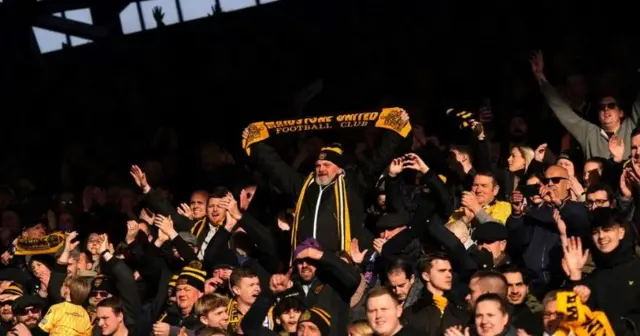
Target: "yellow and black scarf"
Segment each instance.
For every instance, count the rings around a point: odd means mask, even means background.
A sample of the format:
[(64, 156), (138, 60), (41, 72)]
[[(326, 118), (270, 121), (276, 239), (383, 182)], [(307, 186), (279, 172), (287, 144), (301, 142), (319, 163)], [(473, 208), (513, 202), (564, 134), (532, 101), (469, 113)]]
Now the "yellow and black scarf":
[[(335, 194), (337, 217), (337, 226), (341, 242), (340, 249), (349, 253), (350, 253), (351, 233), (350, 216), (345, 178), (345, 174), (339, 174), (333, 184), (333, 187)], [(291, 239), (292, 251), (294, 251), (297, 245), (297, 233), (298, 233), (301, 210), (308, 187), (314, 183), (315, 174), (311, 173), (306, 179), (297, 199), (294, 221), (291, 231)]]
[(56, 232), (39, 238), (31, 239), (26, 237), (22, 237), (17, 240), (15, 247), (15, 255), (30, 255), (49, 254), (56, 253), (59, 249), (63, 247), (66, 238), (66, 234), (61, 232)]
[(555, 332), (553, 336), (565, 336), (572, 333), (576, 336), (613, 336), (615, 335), (609, 321), (604, 312), (597, 311), (593, 312), (585, 305), (581, 301), (575, 292), (559, 292), (556, 298), (557, 308), (557, 312), (563, 314), (564, 318), (561, 324), (561, 329)]
[(391, 108), (385, 108), (378, 112), (350, 113), (332, 116), (312, 117), (278, 121), (268, 121), (254, 122), (247, 127), (248, 133), (246, 139), (242, 139), (242, 147), (246, 151), (247, 155), (251, 155), (250, 146), (256, 143), (266, 140), (272, 135), (309, 131), (323, 130), (341, 128), (355, 128), (366, 127), (373, 125), (378, 128), (383, 128), (391, 130), (397, 133), (403, 137), (407, 136), (411, 130), (411, 126), (408, 120), (402, 120), (403, 109), (396, 107)]
[[(228, 302), (227, 311), (229, 317), (228, 324), (228, 329), (236, 334), (238, 327), (239, 327), (244, 316), (237, 308), (237, 301), (233, 299)], [(265, 321), (266, 322), (263, 326), (273, 331), (275, 325), (273, 321), (274, 321), (273, 316), (273, 307), (271, 307), (268, 312)]]
[[(208, 225), (208, 221), (206, 216), (196, 221), (190, 230), (191, 233), (197, 238), (199, 238), (202, 233), (207, 226)], [(224, 225), (224, 220), (219, 223), (215, 223), (212, 225), (216, 228), (220, 227), (223, 223)]]
[(192, 227), (190, 231), (196, 238), (199, 238), (207, 224), (207, 218), (206, 216), (196, 221)]

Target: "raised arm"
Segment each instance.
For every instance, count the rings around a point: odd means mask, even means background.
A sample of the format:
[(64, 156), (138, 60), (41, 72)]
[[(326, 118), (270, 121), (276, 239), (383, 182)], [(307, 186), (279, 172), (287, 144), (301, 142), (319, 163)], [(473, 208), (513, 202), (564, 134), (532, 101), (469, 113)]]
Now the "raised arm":
[(275, 186), (283, 192), (293, 197), (296, 197), (300, 191), (305, 180), (305, 177), (294, 169), (280, 157), (274, 148), (264, 143), (257, 143), (251, 146), (251, 151), (250, 160), (256, 165), (260, 171), (264, 172), (270, 179), (274, 181)]
[(540, 86), (541, 92), (553, 112), (561, 123), (574, 138), (584, 147), (591, 132), (599, 133), (601, 128), (585, 120), (576, 114), (565, 100), (559, 95), (554, 87), (548, 82), (544, 73), (544, 60), (541, 52), (537, 52), (530, 61), (533, 74)]

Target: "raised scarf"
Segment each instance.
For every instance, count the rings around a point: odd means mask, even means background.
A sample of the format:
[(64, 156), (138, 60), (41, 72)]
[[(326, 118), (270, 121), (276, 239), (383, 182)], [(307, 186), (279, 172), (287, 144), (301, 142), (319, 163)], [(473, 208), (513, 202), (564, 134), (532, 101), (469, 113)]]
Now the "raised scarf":
[[(350, 215), (344, 174), (339, 174), (332, 186), (335, 193), (337, 225), (339, 235), (341, 243), (340, 246), (341, 250), (350, 254), (351, 233), (350, 220)], [(299, 194), (296, 206), (294, 221), (291, 231), (291, 236), (292, 260), (293, 262), (293, 252), (297, 245), (297, 236), (302, 206), (308, 187), (314, 183), (314, 173), (310, 173), (307, 177)]]
[(350, 128), (374, 126), (391, 130), (405, 138), (411, 130), (411, 126), (408, 120), (402, 120), (403, 109), (396, 107), (392, 108), (385, 108), (378, 112), (350, 113), (332, 116), (312, 117), (278, 121), (266, 121), (254, 122), (247, 127), (247, 137), (242, 139), (242, 147), (246, 151), (247, 155), (251, 155), (250, 146), (256, 143), (266, 140), (272, 135), (309, 131), (324, 130), (340, 128)]
[(572, 332), (575, 336), (614, 336), (615, 334), (604, 312), (598, 311), (593, 312), (585, 305), (581, 301), (575, 292), (559, 292), (556, 297), (557, 307), (557, 312), (565, 315), (561, 324), (561, 328), (553, 334), (556, 336), (564, 336), (568, 335)]
[(63, 247), (66, 238), (66, 234), (61, 232), (56, 232), (39, 238), (32, 239), (25, 237), (21, 237), (16, 241), (15, 250), (15, 255), (28, 255), (49, 254), (56, 253), (59, 249)]

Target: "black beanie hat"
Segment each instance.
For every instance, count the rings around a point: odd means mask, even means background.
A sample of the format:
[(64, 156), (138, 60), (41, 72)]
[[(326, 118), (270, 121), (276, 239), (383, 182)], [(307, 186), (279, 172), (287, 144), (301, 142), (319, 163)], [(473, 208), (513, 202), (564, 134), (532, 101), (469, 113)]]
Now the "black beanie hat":
[(334, 143), (327, 147), (323, 147), (319, 153), (318, 160), (325, 160), (329, 161), (333, 163), (340, 168), (344, 167), (345, 160), (343, 154), (343, 150), (341, 145), (337, 143)]
[(306, 322), (310, 322), (317, 326), (322, 336), (330, 335), (329, 334), (331, 327), (331, 315), (324, 310), (320, 308), (316, 307), (312, 307), (303, 313), (300, 317), (298, 323)]
[(192, 262), (187, 266), (185, 266), (176, 281), (176, 287), (180, 285), (189, 285), (195, 288), (201, 292), (204, 292), (205, 285), (207, 274), (207, 272), (202, 270), (200, 265), (196, 262)]

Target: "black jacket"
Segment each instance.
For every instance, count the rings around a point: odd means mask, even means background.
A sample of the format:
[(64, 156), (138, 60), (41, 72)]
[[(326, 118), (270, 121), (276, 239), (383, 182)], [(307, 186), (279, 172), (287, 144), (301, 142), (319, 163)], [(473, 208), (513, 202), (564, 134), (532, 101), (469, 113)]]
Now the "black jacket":
[[(332, 185), (324, 188), (312, 181), (307, 188), (299, 216), (299, 223), (296, 240), (299, 243), (310, 237), (314, 236), (314, 222), (317, 229), (316, 238), (325, 251), (336, 252), (341, 249), (340, 238), (337, 222), (336, 196)], [(386, 131), (380, 148), (369, 162), (361, 162), (356, 170), (346, 170), (345, 176), (350, 219), (351, 238), (360, 237), (364, 230), (364, 218), (365, 212), (363, 199), (367, 191), (374, 186), (381, 173), (393, 158), (396, 148), (403, 138), (392, 131)], [(252, 161), (273, 180), (276, 188), (297, 200), (307, 176), (296, 171), (283, 161), (272, 147), (264, 143), (256, 143), (251, 148), (252, 152), (251, 157)]]

